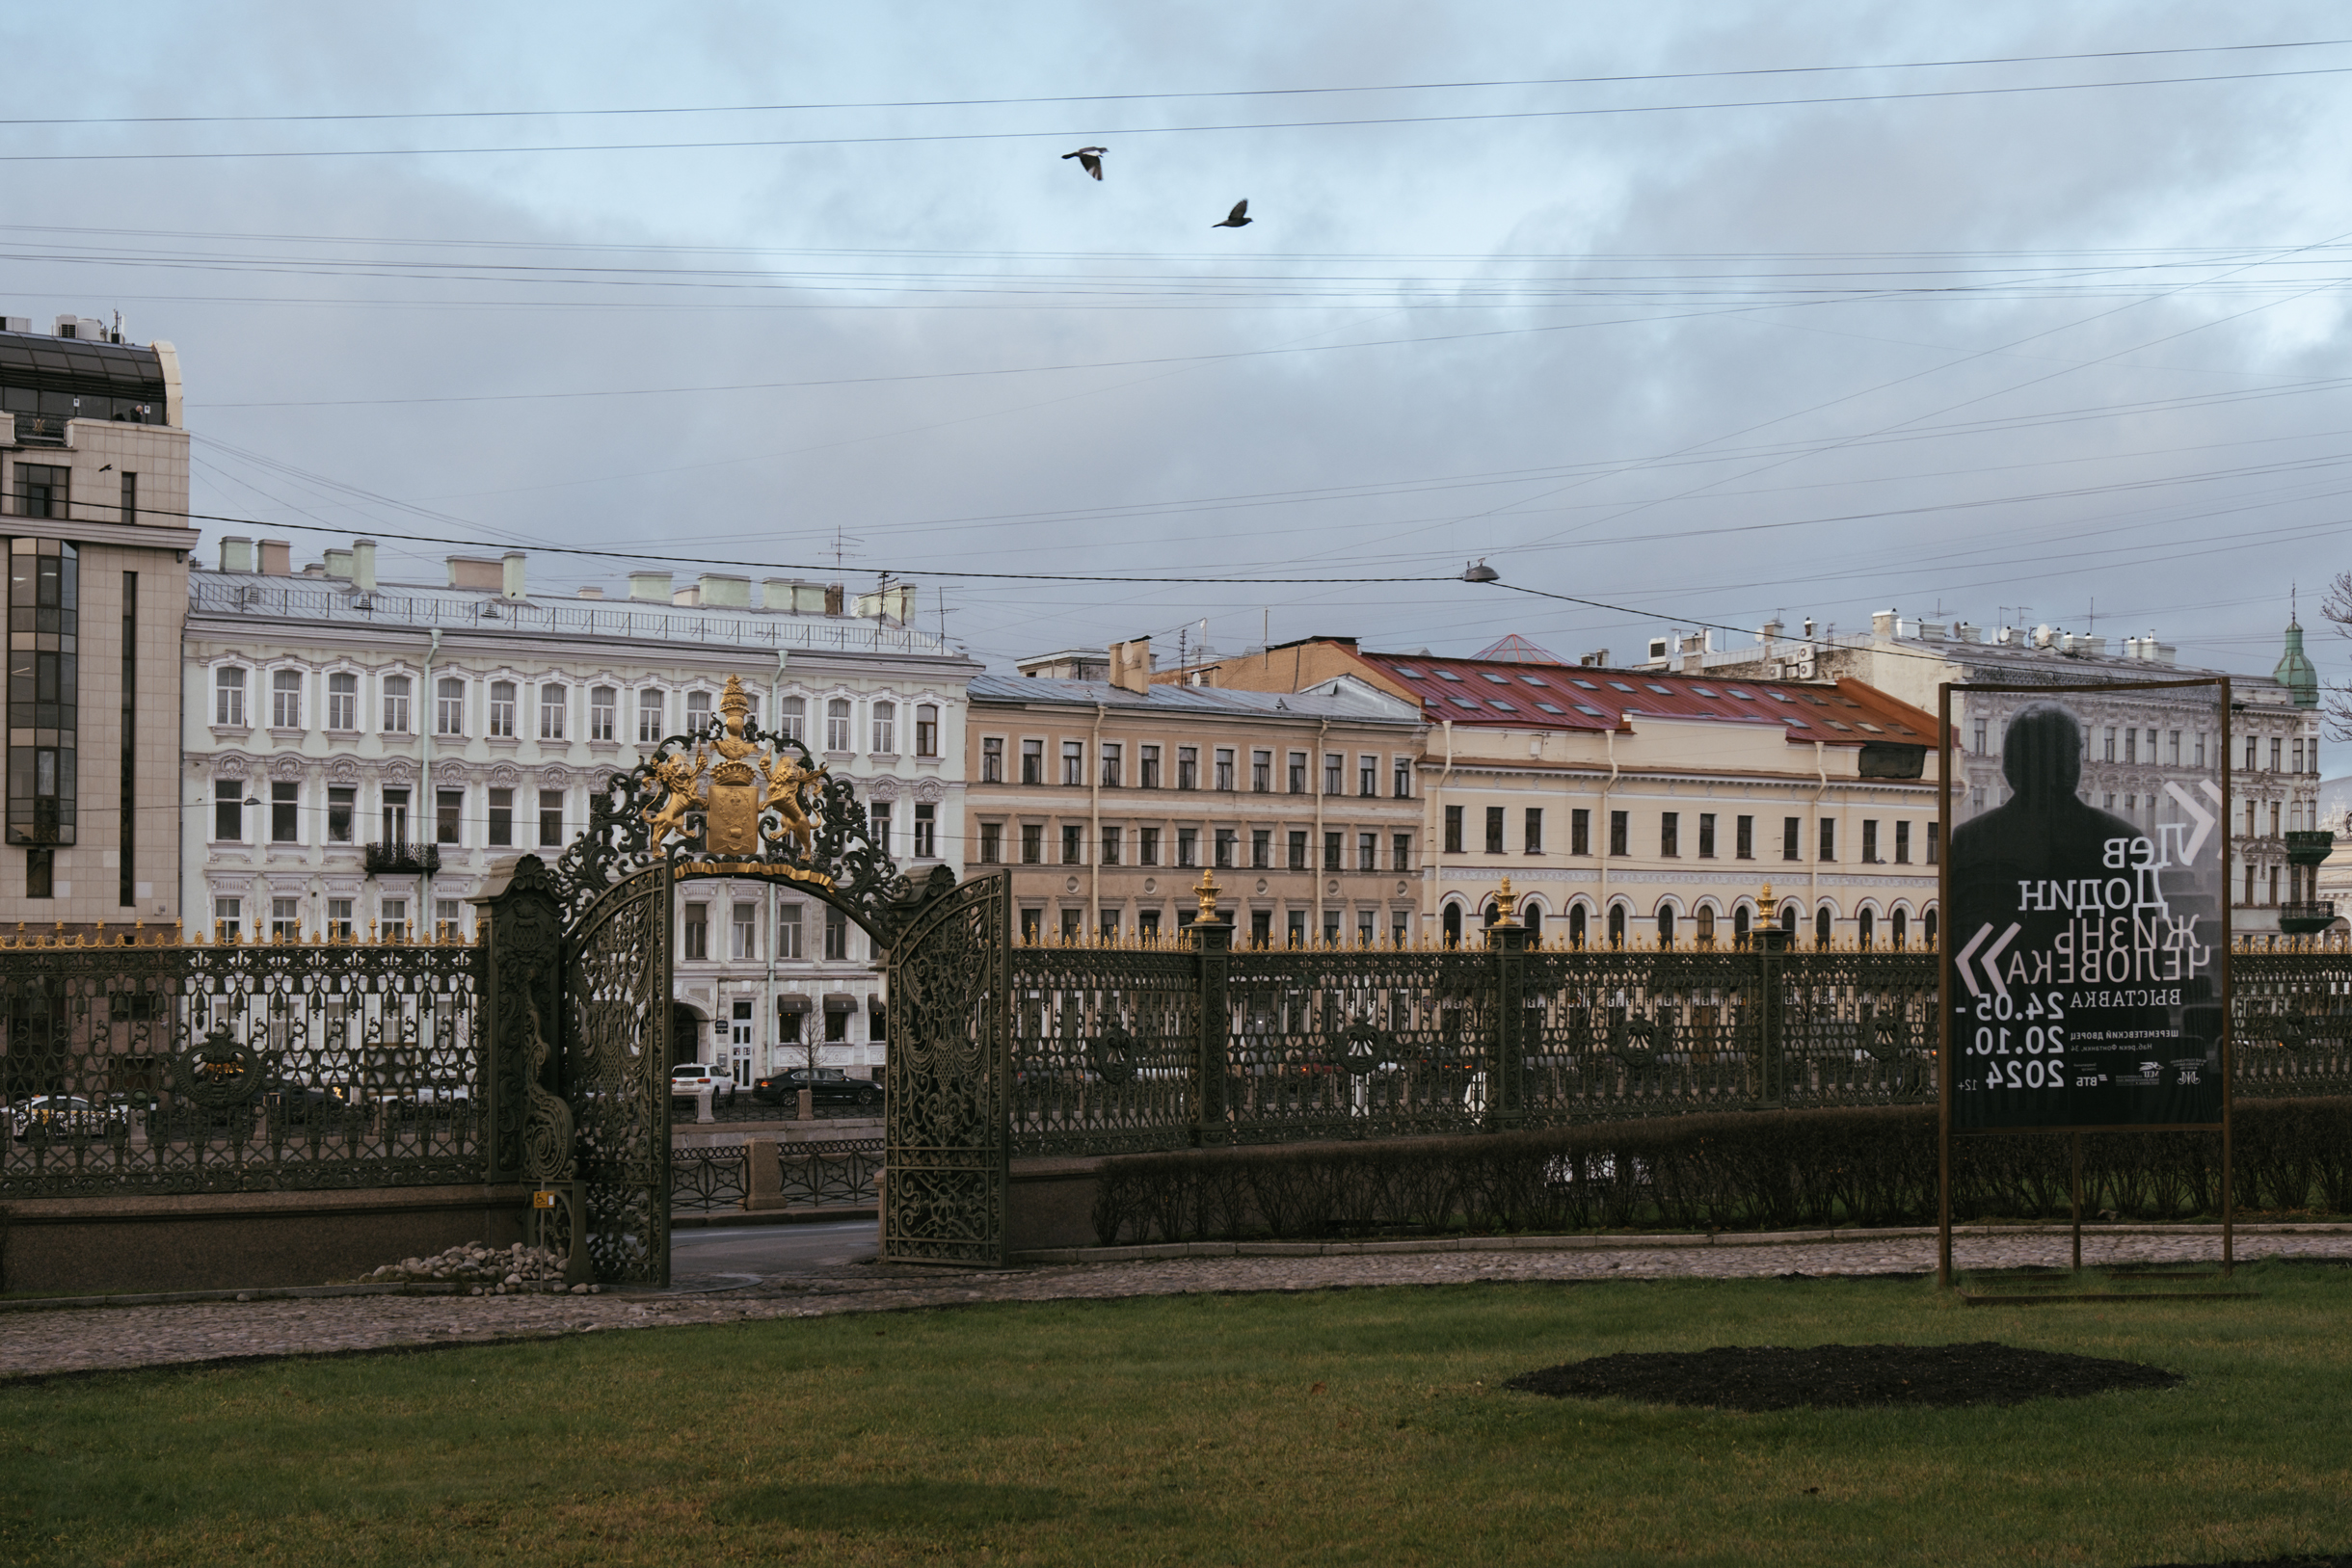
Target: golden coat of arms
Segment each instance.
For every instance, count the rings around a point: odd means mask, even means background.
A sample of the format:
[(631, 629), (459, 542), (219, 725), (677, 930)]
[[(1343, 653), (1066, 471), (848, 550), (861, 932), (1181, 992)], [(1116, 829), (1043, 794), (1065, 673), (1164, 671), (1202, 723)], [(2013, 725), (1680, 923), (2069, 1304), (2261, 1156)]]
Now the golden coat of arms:
[[(770, 741), (766, 747), (744, 734), (751, 703), (737, 677), (729, 676), (719, 703), (722, 725), (706, 749), (699, 746), (690, 759), (682, 754), (655, 759), (650, 770), (664, 791), (662, 801), (640, 811), (650, 831), (652, 852), (659, 854), (667, 837), (684, 836), (687, 813), (700, 808), (705, 813), (704, 850), (712, 857), (757, 857), (763, 839), (805, 857), (813, 852), (826, 768), (808, 766), (790, 755), (783, 741)], [(774, 821), (762, 831), (762, 813), (773, 813)], [(707, 776), (707, 796), (700, 791)]]

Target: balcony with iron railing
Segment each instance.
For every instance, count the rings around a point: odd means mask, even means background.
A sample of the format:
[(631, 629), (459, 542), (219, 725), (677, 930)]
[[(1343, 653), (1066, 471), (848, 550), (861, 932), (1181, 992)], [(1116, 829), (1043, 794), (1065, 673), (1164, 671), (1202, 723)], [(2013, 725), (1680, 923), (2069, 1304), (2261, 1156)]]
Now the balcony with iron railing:
[(2280, 905), (2280, 929), (2283, 935), (2299, 936), (2316, 935), (2327, 930), (2336, 920), (2336, 905), (2330, 900), (2285, 902)]
[(429, 874), (437, 873), (441, 865), (437, 845), (398, 839), (368, 842), (363, 857), (365, 873), (369, 876)]
[(2288, 864), (2298, 866), (2315, 866), (2323, 864), (2334, 848), (2335, 834), (2324, 831), (2291, 831), (2285, 834)]

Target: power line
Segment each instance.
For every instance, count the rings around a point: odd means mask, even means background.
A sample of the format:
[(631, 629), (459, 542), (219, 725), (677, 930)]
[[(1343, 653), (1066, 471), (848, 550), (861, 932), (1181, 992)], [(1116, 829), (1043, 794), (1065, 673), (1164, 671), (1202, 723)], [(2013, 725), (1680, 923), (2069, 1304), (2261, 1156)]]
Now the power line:
[(1431, 124), (1457, 124), (1790, 107), (1829, 107), (1871, 103), (2001, 96), (2258, 80), (2282, 80), (2352, 74), (2352, 66), (2172, 77), (1927, 90), (1917, 92), (1824, 95), (1804, 97), (1427, 115), (1372, 116), (1328, 120), (1110, 127), (1097, 124), (1031, 130), (629, 143), (588, 143), (426, 147), (290, 148), (122, 152), (4, 153), (0, 163), (156, 162), (522, 155), (594, 152), (762, 150), (810, 146), (848, 146), (1057, 140), (1077, 137), (1153, 136)]

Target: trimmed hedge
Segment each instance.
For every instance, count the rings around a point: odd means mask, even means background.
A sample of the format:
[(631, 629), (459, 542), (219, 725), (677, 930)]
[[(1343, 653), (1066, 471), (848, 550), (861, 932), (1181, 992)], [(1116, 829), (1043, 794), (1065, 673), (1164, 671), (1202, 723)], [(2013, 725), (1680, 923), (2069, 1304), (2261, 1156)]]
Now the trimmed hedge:
[[(1934, 1223), (1937, 1209), (1937, 1116), (1933, 1106), (1693, 1115), (1456, 1138), (1206, 1150), (1109, 1158), (1101, 1170), (1093, 1225), (1102, 1243), (1261, 1237), (1304, 1238), (1384, 1232), (1546, 1232), (1650, 1226), (1696, 1231)], [(2239, 1211), (2352, 1212), (2352, 1097), (2239, 1101), (2234, 1112), (2235, 1199)], [(2219, 1210), (2220, 1134), (2105, 1132), (2083, 1135), (2084, 1215), (2174, 1221)], [(2062, 1133), (1954, 1138), (1954, 1219), (2064, 1219), (2070, 1212), (2071, 1154)]]

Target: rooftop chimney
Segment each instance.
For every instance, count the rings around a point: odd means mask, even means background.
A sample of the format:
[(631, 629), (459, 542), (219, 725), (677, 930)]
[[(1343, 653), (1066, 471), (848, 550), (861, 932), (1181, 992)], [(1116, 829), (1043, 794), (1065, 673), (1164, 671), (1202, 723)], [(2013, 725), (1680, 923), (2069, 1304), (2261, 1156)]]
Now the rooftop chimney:
[(1874, 613), (1872, 617), (1873, 635), (1876, 640), (1883, 641), (1892, 640), (1896, 637), (1899, 618), (1897, 610), (1891, 609)]
[(519, 599), (525, 597), (524, 568), (527, 557), (523, 551), (507, 551), (502, 558), (502, 596), (511, 599)]
[(747, 577), (705, 572), (700, 578), (701, 603), (712, 607), (749, 608), (750, 581)]
[(453, 555), (445, 558), (448, 575), (448, 586), (460, 589), (494, 592), (500, 591), (503, 584), (503, 569), (497, 559)]
[(352, 580), (355, 588), (364, 592), (373, 592), (377, 586), (377, 543), (368, 539), (354, 539), (352, 555)]
[(259, 558), (259, 571), (264, 574), (283, 576), (291, 575), (290, 545), (288, 542), (278, 540), (261, 540), (258, 545)]
[(661, 603), (670, 600), (672, 576), (668, 571), (637, 571), (629, 573), (629, 596), (630, 599)]
[(353, 573), (353, 552), (347, 548), (330, 548), (323, 551), (322, 572), (328, 577), (349, 581)]
[(600, 586), (582, 586), (577, 591), (577, 597), (582, 599), (595, 600), (601, 600), (604, 597), (604, 590)]
[(1110, 682), (1116, 688), (1140, 695), (1149, 695), (1153, 666), (1150, 638), (1146, 637), (1110, 644)]
[(1760, 643), (1768, 644), (1778, 639), (1785, 628), (1784, 624), (1777, 616), (1773, 619), (1767, 622), (1759, 628), (1758, 639)]
[(252, 540), (248, 537), (224, 537), (220, 543), (220, 570), (224, 571), (249, 572), (254, 571), (254, 557)]
[(684, 607), (695, 607), (701, 603), (701, 588), (698, 584), (673, 589), (669, 600), (674, 606)]

